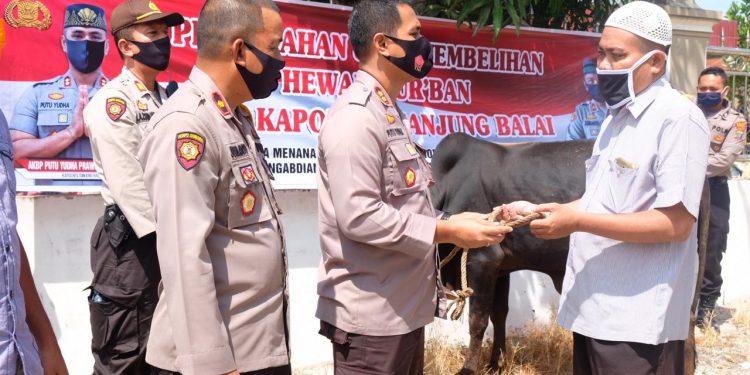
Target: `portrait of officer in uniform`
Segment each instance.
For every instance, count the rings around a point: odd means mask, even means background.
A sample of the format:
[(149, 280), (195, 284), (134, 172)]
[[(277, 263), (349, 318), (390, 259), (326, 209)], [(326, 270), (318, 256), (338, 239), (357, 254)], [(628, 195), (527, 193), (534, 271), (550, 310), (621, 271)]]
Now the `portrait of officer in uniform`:
[(241, 103), (267, 98), (277, 88), (284, 62), (279, 47), (282, 39), (283, 25), (279, 9), (272, 0), (207, 0), (201, 11), (197, 25), (198, 57), (187, 81), (156, 112), (148, 124), (139, 153), (146, 188), (151, 199), (156, 225), (157, 249), (163, 284), (154, 316), (146, 354), (146, 362), (158, 368), (157, 375), (253, 374), (290, 375), (289, 348), (287, 259), (279, 207), (271, 183), (273, 176), (267, 164), (249, 112)]
[(155, 224), (150, 200), (143, 181), (143, 172), (137, 156), (143, 132), (149, 119), (167, 98), (166, 92), (156, 81), (157, 75), (168, 67), (171, 51), (169, 28), (184, 23), (183, 17), (177, 13), (164, 13), (152, 0), (127, 0), (116, 7), (112, 12), (110, 23), (116, 46), (124, 64), (122, 72), (96, 94), (84, 111), (84, 121), (90, 135), (95, 167), (102, 182), (101, 194), (105, 208), (92, 233), (91, 266), (93, 277), (89, 299), (95, 374), (147, 374), (151, 370), (145, 361), (146, 347), (153, 314), (158, 298), (157, 289), (160, 277), (156, 246)]
[(569, 123), (566, 138), (566, 140), (587, 139), (596, 139), (600, 131), (601, 126), (607, 114), (607, 108), (601, 92), (596, 71), (597, 62), (596, 58), (585, 58), (583, 64), (583, 69), (584, 85), (591, 99), (577, 105)]
[(354, 6), (349, 22), (349, 34), (353, 49), (360, 61), (359, 69), (351, 86), (339, 96), (329, 111), (318, 138), (318, 188), (320, 243), (322, 255), (319, 271), (317, 316), (320, 320), (320, 334), (331, 341), (334, 354), (334, 373), (339, 374), (421, 374), (424, 366), (424, 328), (436, 315), (444, 316), (446, 304), (438, 274), (436, 243), (453, 243), (465, 248), (477, 248), (499, 243), (510, 228), (486, 221), (477, 213), (464, 213), (451, 216), (434, 211), (428, 187), (433, 183), (432, 171), (423, 151), (411, 138), (409, 125), (396, 99), (401, 89), (409, 83), (427, 76), (433, 65), (431, 43), (421, 33), (421, 25), (412, 7), (403, 0), (364, 0)]
[[(106, 17), (103, 9), (93, 5), (79, 3), (68, 5), (65, 9), (63, 34), (61, 38), (61, 46), (67, 57), (69, 68), (64, 74), (35, 84), (24, 92), (17, 103), (9, 126), (15, 155), (17, 159), (37, 158), (60, 159), (92, 159), (92, 154), (89, 139), (84, 125), (83, 110), (87, 103), (108, 80), (101, 71), (101, 66), (108, 50)], [(100, 181), (70, 181), (56, 180), (43, 183), (55, 185), (98, 185)]]
[[(708, 122), (711, 137), (707, 171), (711, 200), (708, 241), (705, 270), (697, 313), (697, 325), (703, 325), (706, 319), (715, 309), (717, 300), (720, 296), (723, 283), (721, 261), (726, 250), (730, 215), (730, 196), (727, 182), (733, 163), (744, 150), (746, 142), (747, 123), (745, 117), (733, 108), (726, 98), (730, 88), (727, 84), (727, 76), (724, 70), (718, 67), (708, 67), (700, 73), (697, 89), (697, 104), (703, 111)], [(715, 328), (717, 321), (711, 321)]]

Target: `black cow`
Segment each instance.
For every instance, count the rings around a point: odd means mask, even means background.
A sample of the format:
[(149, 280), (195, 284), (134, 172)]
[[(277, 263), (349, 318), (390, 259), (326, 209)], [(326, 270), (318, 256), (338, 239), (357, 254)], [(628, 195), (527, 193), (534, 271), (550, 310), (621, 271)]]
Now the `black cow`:
[[(497, 206), (519, 200), (537, 203), (572, 201), (581, 197), (585, 188), (585, 161), (591, 154), (593, 142), (585, 141), (499, 145), (475, 139), (465, 134), (458, 133), (447, 136), (438, 146), (431, 161), (436, 182), (432, 194), (436, 208), (451, 213), (469, 211), (487, 213)], [(509, 274), (514, 271), (527, 269), (547, 273), (552, 279), (556, 288), (560, 293), (569, 245), (568, 238), (551, 241), (540, 240), (530, 234), (526, 227), (513, 230), (501, 245), (470, 252), (468, 263), (468, 284), (475, 292), (470, 299), (469, 312), (470, 345), (461, 374), (473, 374), (477, 369), (483, 337), (490, 317), (494, 326), (494, 337), (490, 363), (490, 368), (499, 369), (501, 354), (505, 349), (505, 323), (508, 312)], [(460, 263), (457, 256), (442, 271), (444, 284), (455, 290), (459, 284)], [(445, 258), (453, 246), (440, 246), (440, 257)]]

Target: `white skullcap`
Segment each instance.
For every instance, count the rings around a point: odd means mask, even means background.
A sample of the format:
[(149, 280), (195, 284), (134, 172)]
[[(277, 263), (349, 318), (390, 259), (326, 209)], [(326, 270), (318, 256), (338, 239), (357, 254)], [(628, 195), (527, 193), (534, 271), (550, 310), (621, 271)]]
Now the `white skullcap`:
[(669, 16), (664, 9), (657, 5), (643, 1), (635, 1), (626, 4), (618, 9), (610, 15), (605, 24), (605, 27), (613, 27), (621, 29), (663, 46), (670, 46), (672, 43), (672, 25)]

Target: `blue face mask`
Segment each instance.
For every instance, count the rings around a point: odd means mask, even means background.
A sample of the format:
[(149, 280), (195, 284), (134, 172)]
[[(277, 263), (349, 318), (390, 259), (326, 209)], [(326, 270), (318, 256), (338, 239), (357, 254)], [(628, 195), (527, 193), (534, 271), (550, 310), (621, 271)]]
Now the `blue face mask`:
[(104, 56), (104, 50), (105, 42), (97, 42), (85, 40), (79, 41), (71, 41), (66, 39), (67, 56), (72, 66), (77, 70), (83, 73), (90, 73), (98, 69), (102, 64)]
[(705, 109), (710, 109), (715, 107), (722, 103), (722, 96), (720, 92), (710, 92), (704, 93), (702, 92), (697, 94), (697, 104), (701, 107)]

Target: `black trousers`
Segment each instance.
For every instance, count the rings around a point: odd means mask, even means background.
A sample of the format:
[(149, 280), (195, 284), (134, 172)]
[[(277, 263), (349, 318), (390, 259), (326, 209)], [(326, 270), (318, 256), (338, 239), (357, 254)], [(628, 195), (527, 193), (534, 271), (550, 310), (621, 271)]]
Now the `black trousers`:
[(152, 233), (139, 239), (133, 232), (117, 249), (113, 248), (109, 241), (109, 235), (104, 229), (101, 217), (93, 230), (91, 241), (91, 265), (94, 276), (89, 297), (90, 316), (92, 332), (92, 342), (91, 349), (95, 360), (93, 373), (105, 375), (146, 375), (151, 373), (151, 368), (145, 361), (146, 345), (153, 315), (158, 299), (157, 287), (161, 278), (156, 250), (156, 234)]
[(333, 343), (334, 365), (334, 375), (423, 375), (424, 361), (424, 328), (420, 328), (414, 331), (401, 335), (387, 336), (372, 336), (349, 333), (321, 320), (321, 327), (319, 333), (329, 339)]
[[(270, 368), (248, 372), (241, 373), (240, 375), (290, 375), (292, 374), (290, 365), (283, 366)], [(153, 369), (150, 375), (180, 375), (180, 373), (170, 371), (156, 368)]]
[(710, 188), (711, 198), (709, 229), (706, 259), (705, 271), (700, 294), (702, 299), (710, 298), (714, 300), (720, 296), (721, 288), (723, 284), (721, 262), (727, 247), (727, 240), (729, 229), (730, 205), (730, 199), (729, 190), (726, 177), (713, 177), (708, 179)]
[(639, 343), (598, 340), (578, 334), (573, 332), (574, 344), (573, 355), (574, 375), (684, 375), (684, 341), (671, 341), (663, 344), (653, 345)]

